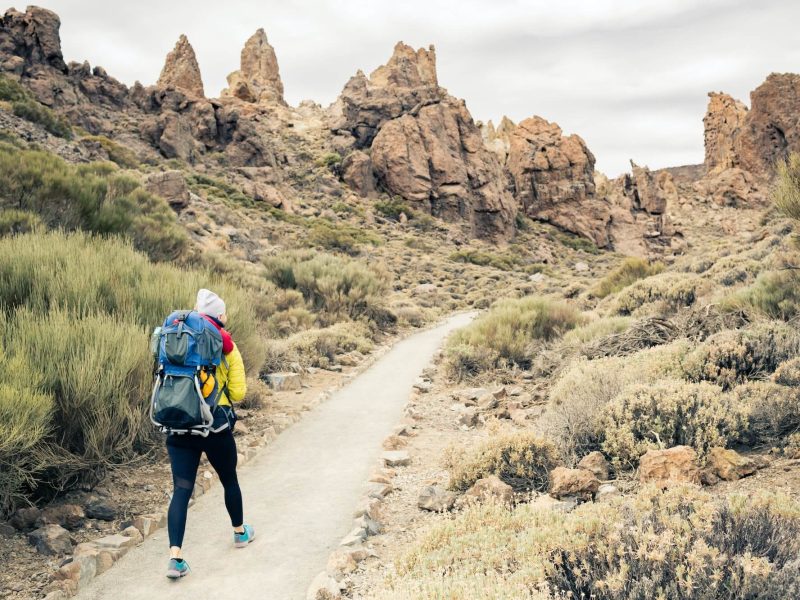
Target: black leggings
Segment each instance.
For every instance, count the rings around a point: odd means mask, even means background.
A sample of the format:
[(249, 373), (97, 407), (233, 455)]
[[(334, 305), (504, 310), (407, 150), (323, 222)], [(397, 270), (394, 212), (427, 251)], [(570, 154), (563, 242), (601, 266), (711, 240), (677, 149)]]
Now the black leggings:
[(224, 488), (224, 499), (233, 527), (243, 526), (243, 507), (242, 496), (236, 473), (237, 453), (235, 441), (231, 430), (227, 429), (219, 433), (211, 433), (206, 437), (191, 435), (171, 435), (167, 437), (167, 449), (169, 454), (172, 470), (174, 489), (168, 512), (168, 530), (170, 546), (182, 547), (186, 523), (188, 506), (193, 490), (202, 453), (206, 453), (207, 458), (218, 475)]

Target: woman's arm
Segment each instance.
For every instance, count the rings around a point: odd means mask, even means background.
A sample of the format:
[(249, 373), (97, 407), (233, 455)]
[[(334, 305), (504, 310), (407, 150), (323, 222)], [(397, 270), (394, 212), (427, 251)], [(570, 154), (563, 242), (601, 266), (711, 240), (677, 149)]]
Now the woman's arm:
[(225, 357), (228, 364), (227, 391), (228, 398), (231, 403), (238, 403), (245, 397), (247, 390), (245, 367), (240, 353), (238, 349), (234, 344), (233, 350)]

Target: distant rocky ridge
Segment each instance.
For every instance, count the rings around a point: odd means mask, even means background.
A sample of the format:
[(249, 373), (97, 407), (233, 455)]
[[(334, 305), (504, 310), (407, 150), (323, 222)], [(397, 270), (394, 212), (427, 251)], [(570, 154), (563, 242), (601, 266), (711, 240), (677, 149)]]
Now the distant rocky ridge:
[[(683, 198), (670, 173), (632, 165), (632, 172), (611, 181), (595, 171), (595, 158), (579, 135), (564, 135), (559, 126), (535, 115), (516, 124), (504, 117), (499, 126), (476, 124), (463, 100), (453, 97), (438, 82), (435, 47), (416, 49), (399, 42), (388, 62), (367, 76), (361, 70), (347, 82), (336, 102), (328, 110), (308, 101), (295, 108), (286, 104), (276, 54), (262, 28), (245, 42), (239, 68), (228, 76), (228, 86), (217, 99), (206, 98), (199, 66), (189, 40), (182, 35), (168, 56), (156, 85), (126, 87), (97, 66), (63, 60), (56, 13), (30, 6), (24, 13), (11, 9), (0, 19), (0, 72), (18, 79), (41, 101), (93, 135), (103, 135), (125, 145), (147, 163), (174, 157), (199, 170), (207, 164), (225, 164), (227, 179), (254, 198), (291, 211), (300, 192), (291, 180), (325, 154), (341, 156), (339, 189), (327, 183), (314, 194), (356, 194), (367, 201), (388, 196), (400, 197), (416, 209), (464, 227), (472, 236), (499, 241), (512, 239), (520, 213), (592, 240), (597, 246), (634, 254), (660, 254), (678, 251), (682, 242), (670, 216), (670, 207)], [(772, 74), (751, 96), (751, 109), (724, 94), (711, 94), (705, 125), (706, 158), (702, 176), (691, 182), (691, 194), (722, 205), (737, 206), (762, 201), (775, 162), (800, 149), (798, 119), (800, 76)], [(86, 154), (102, 154), (102, 146), (86, 143)]]

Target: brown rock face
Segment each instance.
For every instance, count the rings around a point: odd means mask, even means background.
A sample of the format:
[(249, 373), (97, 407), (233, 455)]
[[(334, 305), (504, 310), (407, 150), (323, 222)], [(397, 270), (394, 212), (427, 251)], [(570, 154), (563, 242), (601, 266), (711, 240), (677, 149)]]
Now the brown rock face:
[(791, 152), (800, 152), (800, 75), (788, 73), (784, 74), (772, 73), (751, 95), (751, 108), (746, 117), (741, 133), (735, 141), (735, 146), (742, 168), (757, 173), (770, 173), (777, 162), (785, 160)]
[(741, 102), (724, 93), (711, 92), (706, 114), (703, 120), (704, 126), (705, 164), (709, 169), (720, 168), (728, 168), (738, 166), (738, 160), (735, 149), (736, 140), (743, 125), (748, 112), (747, 107)]
[(600, 482), (594, 473), (588, 470), (580, 468), (576, 469), (570, 469), (562, 467), (558, 467), (550, 473), (550, 487), (549, 494), (555, 498), (561, 498), (573, 496), (585, 499), (591, 499), (593, 494), (597, 492), (600, 485)]
[(723, 169), (715, 168), (704, 177), (693, 185), (694, 190), (703, 195), (710, 198), (712, 202), (720, 206), (739, 207), (751, 206), (765, 203), (767, 196), (767, 182), (760, 176), (736, 167)]
[(634, 209), (644, 211), (651, 215), (662, 215), (666, 213), (669, 201), (676, 201), (678, 197), (677, 190), (671, 176), (668, 172), (662, 171), (656, 176), (646, 167), (640, 167), (631, 160), (632, 175), (625, 175), (625, 193), (631, 199)]
[(715, 447), (710, 449), (708, 460), (708, 469), (715, 475), (721, 479), (729, 481), (733, 481), (752, 474), (757, 471), (757, 464), (751, 459), (743, 456), (733, 450), (719, 447)]
[(539, 117), (532, 117), (521, 122), (509, 133), (509, 148), (506, 167), (513, 181), (515, 198), (527, 215), (550, 222), (562, 228), (586, 237), (602, 247), (609, 245), (608, 228), (610, 217), (607, 205), (595, 199), (594, 168), (595, 158), (578, 135), (563, 136), (560, 127)]
[[(4, 69), (16, 71), (21, 74), (44, 65), (52, 67), (62, 72), (68, 71), (61, 51), (59, 34), (60, 19), (54, 12), (31, 5), (24, 14), (11, 8), (0, 20), (0, 54), (7, 61), (3, 65)], [(7, 57), (15, 57), (23, 60), (15, 60)]]
[(222, 97), (234, 97), (246, 102), (257, 103), (268, 103), (286, 105), (283, 96), (284, 90), (274, 49), (269, 43), (265, 31), (260, 28), (247, 40), (241, 54), (240, 69), (230, 74), (227, 78), (229, 88), (222, 92)]
[(609, 479), (610, 468), (609, 464), (603, 454), (598, 451), (593, 451), (581, 459), (576, 468), (589, 471), (595, 475), (599, 480), (603, 481)]
[(160, 88), (171, 88), (179, 90), (191, 96), (202, 98), (204, 94), (203, 83), (194, 50), (185, 35), (181, 35), (173, 50), (167, 55), (165, 63), (156, 86)]
[[(483, 144), (480, 131), (463, 102), (450, 96), (437, 83), (434, 48), (416, 50), (400, 42), (387, 64), (375, 70), (368, 80), (361, 72), (348, 82), (335, 106), (336, 116), (331, 128), (339, 135), (348, 135), (355, 150), (371, 146), (371, 168), (378, 188), (416, 204), (418, 209), (448, 221), (465, 221), (470, 224), (473, 234), (479, 237), (503, 239), (513, 234), (516, 205), (506, 189), (504, 173), (498, 160)], [(370, 191), (370, 178), (363, 173), (366, 163), (366, 155), (345, 159), (347, 176), (355, 188), (365, 195)]]
[(150, 192), (163, 198), (176, 210), (188, 206), (190, 199), (190, 192), (183, 174), (179, 171), (168, 171), (151, 174), (146, 181), (146, 189)]
[(640, 460), (639, 474), (641, 483), (654, 482), (662, 486), (667, 486), (673, 483), (700, 483), (700, 470), (697, 463), (697, 454), (693, 448), (686, 446), (677, 446), (666, 450), (649, 450)]

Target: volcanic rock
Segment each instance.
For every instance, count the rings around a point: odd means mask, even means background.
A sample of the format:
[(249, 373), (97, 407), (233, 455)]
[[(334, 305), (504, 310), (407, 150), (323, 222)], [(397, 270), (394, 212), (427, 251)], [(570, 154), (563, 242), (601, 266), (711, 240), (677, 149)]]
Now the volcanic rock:
[(700, 484), (700, 470), (697, 463), (697, 454), (693, 448), (686, 446), (677, 446), (666, 450), (650, 450), (640, 458), (639, 475), (641, 483), (653, 481), (662, 486), (666, 486), (674, 482)]
[(285, 105), (283, 84), (280, 77), (277, 59), (274, 48), (269, 44), (264, 28), (259, 28), (247, 41), (241, 53), (240, 64), (240, 69), (227, 76), (228, 88), (222, 91), (222, 97), (234, 97), (247, 102)]
[(200, 71), (194, 50), (185, 35), (181, 35), (173, 50), (167, 55), (165, 63), (156, 86), (160, 88), (172, 88), (182, 91), (188, 95), (201, 98), (205, 96)]
[(717, 168), (728, 168), (738, 166), (739, 161), (735, 149), (735, 143), (747, 115), (748, 109), (743, 103), (733, 98), (728, 94), (711, 92), (706, 114), (704, 118), (705, 165), (710, 169)]
[(550, 487), (549, 492), (554, 498), (575, 497), (586, 499), (591, 499), (593, 494), (597, 492), (600, 485), (600, 482), (593, 472), (582, 468), (574, 469), (570, 469), (562, 467), (557, 467), (550, 474)]

